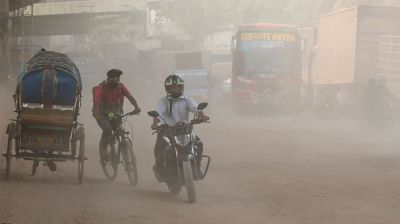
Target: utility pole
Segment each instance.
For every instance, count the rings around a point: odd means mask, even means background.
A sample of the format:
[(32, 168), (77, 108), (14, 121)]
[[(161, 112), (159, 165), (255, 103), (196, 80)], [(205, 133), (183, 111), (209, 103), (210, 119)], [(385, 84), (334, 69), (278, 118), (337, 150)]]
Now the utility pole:
[(34, 4), (33, 0), (31, 0), (31, 6), (30, 4), (31, 12), (31, 35), (30, 39), (31, 43), (30, 41), (31, 47), (31, 57), (32, 57), (34, 53), (33, 50), (33, 38), (34, 34), (33, 36), (34, 32)]
[[(4, 41), (6, 38), (8, 30), (9, 14), (8, 16), (9, 10), (9, 6), (8, 1), (5, 1), (0, 3), (0, 39)], [(5, 48), (4, 44), (3, 43), (0, 48), (1, 49), (1, 53), (3, 56)]]
[(1, 1), (0, 6), (0, 58), (0, 79), (1, 79), (7, 75), (8, 71), (7, 61), (8, 49), (7, 45), (8, 41), (9, 31), (9, 1)]
[(9, 4), (8, 1), (2, 1), (0, 4), (0, 17), (2, 20), (6, 17), (8, 17), (9, 8)]
[(21, 50), (20, 57), (21, 55), (20, 62), (20, 68), (22, 69), (24, 64), (25, 48), (25, 8), (25, 4), (24, 0), (22, 0), (22, 5), (23, 7), (21, 9), (22, 13), (21, 14), (21, 28), (22, 26), (21, 33)]

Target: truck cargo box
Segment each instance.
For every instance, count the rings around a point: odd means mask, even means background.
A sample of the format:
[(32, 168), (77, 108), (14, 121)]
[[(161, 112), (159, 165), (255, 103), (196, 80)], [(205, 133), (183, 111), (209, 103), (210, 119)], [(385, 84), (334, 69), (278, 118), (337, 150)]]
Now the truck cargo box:
[(360, 5), (356, 7), (341, 10), (321, 16), (319, 19), (317, 34), (317, 47), (313, 64), (312, 73), (313, 84), (318, 85), (337, 85), (350, 84), (365, 85), (370, 78), (374, 78), (378, 71), (378, 52), (379, 38), (383, 35), (400, 35), (400, 7), (364, 5)]

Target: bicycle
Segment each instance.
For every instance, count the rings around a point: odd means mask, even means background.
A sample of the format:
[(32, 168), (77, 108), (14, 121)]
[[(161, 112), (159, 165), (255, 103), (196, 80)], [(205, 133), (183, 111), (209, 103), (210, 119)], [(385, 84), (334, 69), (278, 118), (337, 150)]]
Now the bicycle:
[[(138, 177), (136, 160), (133, 149), (132, 142), (132, 138), (129, 136), (130, 132), (125, 131), (125, 126), (127, 122), (131, 126), (132, 131), (133, 129), (131, 125), (127, 120), (127, 117), (131, 115), (139, 115), (134, 113), (130, 112), (122, 115), (118, 115), (113, 113), (109, 113), (106, 119), (113, 121), (117, 121), (118, 125), (112, 132), (108, 139), (107, 144), (104, 151), (99, 148), (100, 154), (100, 162), (104, 173), (107, 179), (111, 180), (115, 180), (118, 174), (118, 167), (120, 163), (122, 163), (128, 176), (129, 181), (131, 185), (136, 186), (138, 182)], [(120, 159), (122, 154), (122, 160)]]

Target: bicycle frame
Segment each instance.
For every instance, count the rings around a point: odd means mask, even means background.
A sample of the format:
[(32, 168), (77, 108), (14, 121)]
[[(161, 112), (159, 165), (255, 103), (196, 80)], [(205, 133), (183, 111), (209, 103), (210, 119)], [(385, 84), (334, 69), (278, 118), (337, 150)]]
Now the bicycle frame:
[[(132, 185), (136, 186), (137, 182), (137, 174), (136, 159), (134, 155), (132, 144), (132, 139), (129, 135), (130, 132), (125, 131), (126, 122), (130, 125), (133, 133), (133, 128), (131, 124), (124, 117), (135, 114), (128, 113), (123, 115), (119, 115), (109, 114), (107, 119), (116, 123), (112, 123), (112, 131), (111, 135), (107, 138), (107, 142), (106, 149), (108, 148), (110, 150), (102, 151), (100, 149), (100, 155), (102, 159), (100, 162), (102, 166), (104, 172), (106, 176), (109, 180), (114, 180), (118, 174), (118, 165), (122, 163), (128, 176), (129, 180)], [(102, 153), (105, 153), (106, 158), (102, 157)]]
[[(115, 120), (119, 120), (118, 123), (119, 121), (118, 128), (117, 126), (116, 130), (112, 130), (112, 134), (109, 139), (110, 141), (111, 139), (113, 144), (115, 142), (113, 141), (117, 141), (119, 145), (121, 143), (123, 139), (127, 138), (130, 140), (132, 140), (133, 131), (133, 127), (132, 126), (127, 119), (127, 117), (131, 115), (136, 115), (131, 113), (125, 113), (127, 114), (120, 115), (116, 115), (116, 118), (109, 118), (107, 119), (111, 121)], [(127, 132), (125, 128), (126, 124), (130, 124), (129, 125), (131, 128), (131, 132)], [(131, 136), (128, 135), (131, 134)]]

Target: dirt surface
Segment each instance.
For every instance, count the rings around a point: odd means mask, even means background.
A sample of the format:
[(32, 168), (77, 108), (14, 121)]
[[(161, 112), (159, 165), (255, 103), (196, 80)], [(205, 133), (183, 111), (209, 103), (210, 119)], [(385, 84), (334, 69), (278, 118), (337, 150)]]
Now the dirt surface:
[[(157, 182), (152, 173), (154, 137), (149, 128), (151, 119), (144, 113), (139, 117), (129, 118), (134, 127), (134, 144), (139, 162), (139, 184), (136, 188), (129, 185), (126, 175), (121, 171), (117, 180), (113, 182), (106, 181), (100, 167), (97, 147), (100, 133), (88, 111), (88, 103), (84, 103), (85, 111), (80, 120), (86, 124), (87, 140), (87, 160), (83, 185), (77, 185), (77, 163), (69, 162), (59, 164), (56, 172), (49, 171), (47, 167), (39, 167), (36, 176), (30, 176), (32, 162), (12, 160), (12, 171), (10, 180), (6, 182), (2, 178), (0, 185), (0, 224), (73, 223), (98, 224), (107, 223), (210, 223), (221, 224), (241, 223), (308, 224), (335, 223), (339, 224), (400, 223), (400, 143), (395, 130), (380, 132), (368, 130), (362, 122), (336, 118), (324, 120), (306, 114), (283, 116), (237, 116), (233, 114), (225, 100), (219, 98), (213, 106), (212, 123), (200, 125), (197, 130), (205, 144), (205, 153), (212, 157), (212, 164), (208, 175), (205, 180), (196, 183), (198, 201), (194, 204), (187, 204), (184, 190), (178, 195), (169, 194), (165, 185)], [(142, 102), (144, 112), (152, 109), (153, 102)], [(0, 163), (3, 177), (5, 165), (3, 158)], [(2, 142), (3, 153), (6, 144)]]

